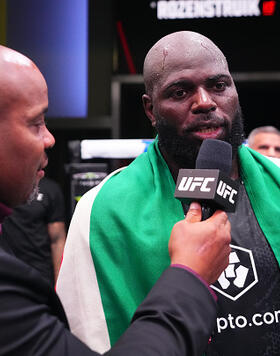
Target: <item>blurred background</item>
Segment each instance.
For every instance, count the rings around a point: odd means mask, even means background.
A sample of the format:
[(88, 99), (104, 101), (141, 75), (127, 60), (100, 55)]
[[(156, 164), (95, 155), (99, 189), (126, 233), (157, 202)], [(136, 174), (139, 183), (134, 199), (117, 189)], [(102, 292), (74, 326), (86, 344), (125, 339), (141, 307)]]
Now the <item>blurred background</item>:
[(0, 0), (0, 43), (23, 53), (34, 60), (46, 78), (49, 89), (49, 110), (47, 116), (48, 127), (56, 138), (56, 145), (50, 153), (49, 158), (48, 176), (56, 180), (63, 189), (69, 220), (78, 197), (118, 166), (126, 164), (134, 157), (105, 157), (92, 154), (86, 158), (81, 157), (81, 141), (87, 139), (152, 139), (155, 135), (143, 111), (141, 97), (144, 91), (142, 76), (142, 67), (145, 55), (151, 46), (161, 37), (171, 32), (183, 30), (197, 31), (211, 38), (224, 52), (229, 62), (230, 68), (236, 83), (244, 116), (246, 135), (257, 126), (272, 125), (280, 129), (278, 106), (280, 91), (280, 0), (208, 0), (156, 1), (136, 0), (132, 1), (106, 0)]

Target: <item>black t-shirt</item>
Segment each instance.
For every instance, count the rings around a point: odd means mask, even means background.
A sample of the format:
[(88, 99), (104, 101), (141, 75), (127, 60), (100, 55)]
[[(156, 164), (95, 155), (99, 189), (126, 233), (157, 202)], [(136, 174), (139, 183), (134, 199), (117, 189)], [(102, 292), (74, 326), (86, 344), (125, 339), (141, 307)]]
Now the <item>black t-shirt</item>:
[(64, 199), (60, 188), (57, 183), (47, 178), (43, 178), (40, 182), (39, 187), (39, 194), (37, 198), (29, 204), (25, 204), (15, 208), (12, 214), (4, 220), (2, 227), (2, 234), (1, 239), (5, 239), (7, 244), (9, 245), (15, 256), (27, 263), (41, 272), (41, 273), (53, 286), (54, 282), (54, 276), (50, 242), (50, 238), (48, 234), (48, 224), (55, 222), (64, 222)]
[(240, 195), (236, 212), (228, 215), (231, 223), (232, 249), (229, 266), (213, 286), (218, 297), (218, 303), (219, 307), (216, 328), (206, 354), (212, 356), (280, 356), (280, 279), (279, 266), (265, 237), (258, 224), (243, 185), (240, 189)]

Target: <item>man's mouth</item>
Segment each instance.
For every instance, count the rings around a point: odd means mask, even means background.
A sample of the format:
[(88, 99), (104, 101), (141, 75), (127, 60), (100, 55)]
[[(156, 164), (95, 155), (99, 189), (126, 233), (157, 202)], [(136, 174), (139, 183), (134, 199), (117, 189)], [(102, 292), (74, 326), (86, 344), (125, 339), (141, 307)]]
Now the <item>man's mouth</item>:
[(217, 128), (212, 127), (210, 128), (199, 128), (196, 130), (194, 131), (202, 133), (207, 133), (205, 134), (211, 133), (217, 130)]
[(48, 157), (46, 156), (39, 169), (39, 170), (43, 170), (47, 167), (48, 163)]
[(38, 169), (37, 173), (40, 179), (45, 175), (44, 169), (45, 169), (48, 163), (48, 159), (46, 159), (40, 166)]
[(192, 134), (197, 137), (201, 139), (210, 138), (216, 139), (220, 137), (222, 135), (223, 131), (223, 127), (221, 126), (205, 126), (203, 127), (198, 127), (192, 130)]

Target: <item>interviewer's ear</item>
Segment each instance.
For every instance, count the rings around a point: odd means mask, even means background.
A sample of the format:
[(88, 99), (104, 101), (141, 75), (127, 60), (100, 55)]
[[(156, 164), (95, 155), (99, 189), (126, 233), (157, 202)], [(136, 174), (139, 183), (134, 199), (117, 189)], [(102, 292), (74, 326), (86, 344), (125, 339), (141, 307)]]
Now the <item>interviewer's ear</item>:
[(144, 110), (147, 116), (151, 122), (152, 126), (155, 127), (156, 120), (155, 119), (153, 112), (153, 106), (151, 97), (147, 94), (144, 94), (142, 97), (142, 99)]

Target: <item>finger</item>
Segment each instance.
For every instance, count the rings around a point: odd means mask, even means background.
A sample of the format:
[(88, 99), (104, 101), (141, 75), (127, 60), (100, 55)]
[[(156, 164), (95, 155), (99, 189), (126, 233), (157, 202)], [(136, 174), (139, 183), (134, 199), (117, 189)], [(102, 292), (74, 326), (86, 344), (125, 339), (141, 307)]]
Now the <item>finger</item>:
[(225, 228), (226, 227), (230, 234), (231, 230), (231, 224), (229, 220), (226, 222)]
[(209, 220), (214, 220), (217, 222), (215, 223), (222, 224), (227, 224), (228, 220), (228, 216), (227, 215), (224, 211), (220, 210), (216, 210), (212, 216), (207, 220), (211, 221)]
[(187, 214), (185, 220), (188, 222), (194, 223), (195, 222), (200, 222), (202, 217), (201, 206), (200, 204), (196, 202), (192, 202), (190, 206)]

